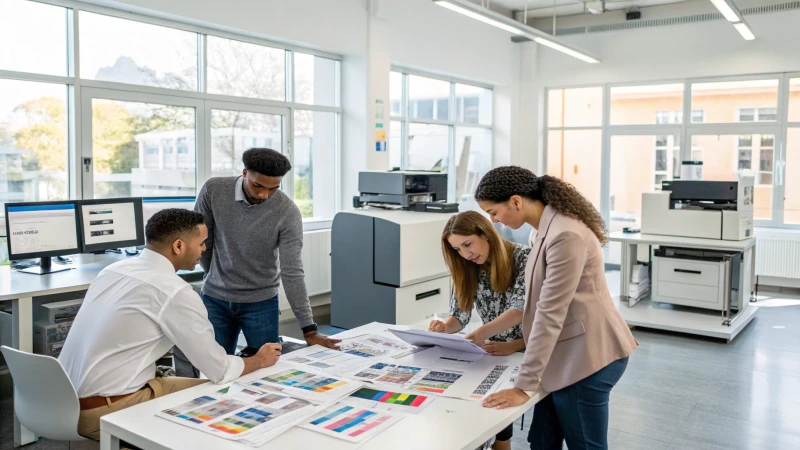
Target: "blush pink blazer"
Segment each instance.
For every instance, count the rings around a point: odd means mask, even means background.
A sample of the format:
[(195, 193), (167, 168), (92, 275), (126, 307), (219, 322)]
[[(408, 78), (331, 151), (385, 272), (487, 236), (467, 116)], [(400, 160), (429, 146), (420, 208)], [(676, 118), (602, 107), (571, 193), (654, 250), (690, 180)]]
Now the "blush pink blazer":
[(638, 345), (612, 300), (606, 281), (602, 246), (596, 236), (583, 222), (569, 217), (548, 206), (544, 210), (526, 268), (526, 299), (522, 324), (526, 348), (515, 386), (526, 391), (536, 390), (540, 385), (546, 392), (553, 392), (573, 384), (593, 374), (614, 361), (629, 356)]

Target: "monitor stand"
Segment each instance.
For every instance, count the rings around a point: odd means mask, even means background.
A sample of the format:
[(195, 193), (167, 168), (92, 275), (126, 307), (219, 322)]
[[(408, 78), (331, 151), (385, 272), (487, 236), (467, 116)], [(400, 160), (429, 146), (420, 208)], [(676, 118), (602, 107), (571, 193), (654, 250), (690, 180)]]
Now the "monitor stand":
[(108, 253), (112, 253), (121, 254), (123, 250), (119, 249), (107, 249), (103, 250), (95, 251), (89, 253), (96, 255), (100, 255)]
[(51, 257), (41, 257), (39, 266), (35, 266), (20, 270), (22, 272), (31, 274), (42, 275), (64, 271), (70, 270), (70, 267), (67, 266), (53, 267)]

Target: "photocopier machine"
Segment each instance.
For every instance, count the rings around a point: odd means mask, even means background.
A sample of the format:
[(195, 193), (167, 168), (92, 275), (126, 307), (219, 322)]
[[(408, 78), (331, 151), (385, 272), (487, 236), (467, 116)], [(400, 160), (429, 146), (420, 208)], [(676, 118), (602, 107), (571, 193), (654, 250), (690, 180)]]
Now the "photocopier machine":
[[(737, 181), (674, 180), (662, 182), (662, 191), (642, 194), (642, 233), (690, 238), (733, 241), (747, 240), (754, 236), (753, 216), (754, 182), (753, 177), (742, 177)], [(717, 310), (727, 309), (726, 297), (730, 299), (730, 305), (737, 309), (741, 291), (750, 275), (744, 273), (743, 256), (741, 252), (704, 249), (701, 241), (695, 241), (689, 246), (685, 241), (677, 240), (674, 245), (662, 245), (654, 251), (652, 259), (652, 284), (651, 299), (658, 302)]]
[(393, 324), (409, 324), (448, 310), (451, 290), (450, 274), (442, 255), (441, 236), (446, 223), (458, 210), (458, 204), (443, 203), (447, 200), (447, 173), (402, 171), (376, 172), (359, 173), (359, 196), (354, 197), (354, 210), (336, 214), (332, 225), (331, 250), (331, 325), (350, 329), (374, 321)]

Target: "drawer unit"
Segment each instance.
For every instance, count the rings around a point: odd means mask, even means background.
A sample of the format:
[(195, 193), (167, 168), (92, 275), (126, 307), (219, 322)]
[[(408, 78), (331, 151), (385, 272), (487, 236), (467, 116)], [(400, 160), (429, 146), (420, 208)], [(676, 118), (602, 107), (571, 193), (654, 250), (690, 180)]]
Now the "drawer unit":
[(728, 271), (728, 263), (724, 261), (705, 261), (663, 257), (655, 256), (653, 260), (652, 300), (658, 302), (723, 311), (725, 296), (725, 276)]
[(658, 260), (657, 269), (654, 271), (659, 281), (663, 281), (715, 287), (719, 285), (720, 276), (724, 273), (721, 267), (722, 262), (710, 262), (671, 258), (655, 257), (653, 261)]

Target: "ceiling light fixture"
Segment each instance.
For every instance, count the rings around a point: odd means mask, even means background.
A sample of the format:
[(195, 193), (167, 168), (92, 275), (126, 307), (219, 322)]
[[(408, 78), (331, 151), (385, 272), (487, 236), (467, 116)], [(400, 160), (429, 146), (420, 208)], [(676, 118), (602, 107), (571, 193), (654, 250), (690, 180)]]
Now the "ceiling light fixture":
[(746, 23), (747, 22), (740, 22), (732, 24), (745, 40), (754, 40), (755, 36), (750, 29)]
[(731, 0), (710, 0), (711, 2), (719, 11), (724, 17), (727, 20), (733, 23), (739, 22), (743, 20), (743, 18), (737, 7), (733, 3)]
[(732, 0), (710, 0), (712, 4), (716, 7), (726, 20), (732, 23), (735, 28), (742, 36), (746, 40), (754, 40), (755, 36), (750, 29), (743, 16)]
[(465, 0), (432, 0), (438, 5), (466, 16), (507, 31), (515, 35), (525, 37), (538, 43), (586, 62), (591, 63), (599, 63), (599, 59), (582, 50), (578, 49), (559, 41), (552, 36), (529, 26), (523, 23), (497, 13)]

